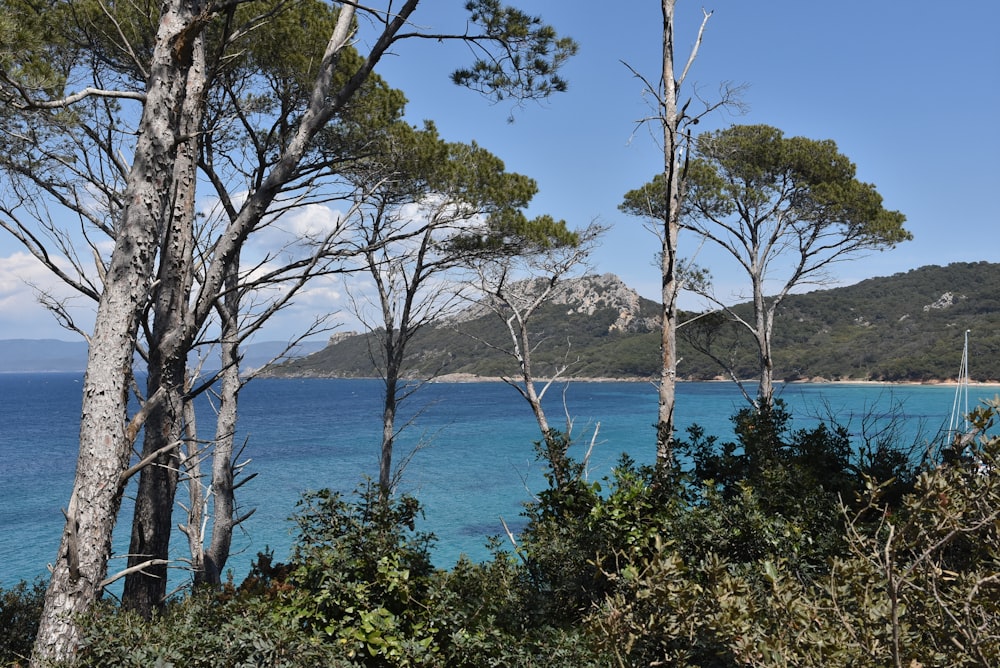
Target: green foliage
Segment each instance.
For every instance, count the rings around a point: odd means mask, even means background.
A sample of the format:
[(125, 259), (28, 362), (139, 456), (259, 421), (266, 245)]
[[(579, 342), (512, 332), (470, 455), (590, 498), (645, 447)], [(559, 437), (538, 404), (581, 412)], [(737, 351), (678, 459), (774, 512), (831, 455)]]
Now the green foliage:
[(728, 498), (734, 496), (740, 483), (767, 489), (776, 509), (787, 506), (809, 489), (822, 489), (836, 497), (852, 489), (853, 476), (850, 470), (851, 447), (848, 432), (841, 426), (830, 427), (823, 423), (813, 429), (803, 429), (789, 434), (790, 415), (781, 400), (777, 400), (773, 408), (766, 412), (744, 407), (733, 417), (734, 429), (739, 442), (718, 445), (713, 437), (706, 437), (698, 426), (689, 428), (690, 442), (678, 442), (677, 451), (681, 459), (689, 459), (693, 462), (692, 473), (697, 481), (712, 481)]
[(324, 491), (306, 494), (295, 518), (299, 531), (291, 564), (274, 564), (270, 554), (260, 554), (250, 575), (238, 589), (229, 584), (220, 591), (204, 590), (174, 601), (149, 621), (110, 605), (99, 606), (86, 622), (86, 638), (79, 664), (85, 666), (327, 666), (334, 668), (417, 666), (430, 668), (531, 667), (543, 661), (554, 668), (601, 667), (580, 627), (558, 628), (532, 613), (523, 566), (499, 550), (493, 560), (479, 565), (463, 559), (449, 572), (431, 570), (427, 557), (427, 536), (413, 533), (420, 506), (411, 498), (383, 501), (371, 484), (365, 484), (350, 499)]
[(100, 605), (86, 621), (84, 646), (77, 661), (80, 666), (146, 668), (153, 666), (189, 666), (193, 668), (266, 666), (272, 668), (293, 668), (301, 666), (344, 668), (354, 665), (345, 658), (341, 648), (323, 643), (294, 625), (289, 619), (273, 614), (273, 602), (265, 597), (236, 592), (231, 586), (221, 593), (206, 590), (173, 602), (150, 620), (145, 620), (134, 613), (111, 605)]
[(601, 650), (611, 653), (618, 666), (667, 664), (681, 666), (865, 666), (996, 665), (1000, 659), (1000, 601), (996, 572), (1000, 559), (1000, 438), (986, 433), (1000, 406), (1000, 398), (975, 415), (978, 440), (956, 464), (935, 467), (919, 475), (914, 489), (895, 510), (883, 504), (884, 487), (870, 482), (862, 492), (863, 500), (856, 514), (842, 509), (842, 553), (833, 555), (826, 570), (806, 573), (781, 556), (765, 555), (743, 563), (724, 544), (709, 552), (691, 553), (685, 546), (658, 539), (653, 554), (609, 575), (616, 587), (587, 621)]
[(0, 588), (0, 666), (14, 666), (26, 661), (31, 652), (35, 637), (45, 595), (45, 584), (39, 579), (32, 584), (22, 581), (8, 589)]
[(292, 555), (293, 567), (287, 579), (291, 589), (279, 605), (278, 615), (342, 648), (348, 658), (366, 657), (365, 665), (403, 666), (428, 664), (437, 630), (432, 621), (423, 614), (422, 602), (427, 596), (432, 570), (427, 548), (433, 536), (413, 533), (419, 510), (417, 500), (405, 496), (396, 500), (383, 498), (376, 486), (369, 483), (358, 491), (353, 503), (327, 490), (306, 494), (295, 518), (299, 533)]
[(528, 505), (524, 513), (529, 521), (520, 538), (519, 554), (524, 559), (533, 600), (529, 608), (533, 617), (559, 625), (570, 624), (579, 619), (594, 601), (601, 597), (605, 579), (593, 559), (600, 548), (600, 537), (591, 532), (591, 516), (599, 502), (600, 485), (587, 482), (577, 476), (563, 481), (562, 486), (552, 486), (538, 495), (538, 500)]
[[(528, 524), (513, 555), (494, 542), (493, 558), (479, 565), (461, 559), (451, 571), (434, 571), (427, 559), (427, 537), (415, 532), (420, 506), (412, 499), (383, 500), (369, 483), (351, 497), (325, 492), (306, 494), (295, 519), (299, 532), (290, 564), (278, 565), (262, 554), (244, 585), (199, 593), (175, 601), (149, 622), (111, 606), (100, 606), (88, 621), (81, 665), (297, 666), (564, 667), (663, 665), (678, 666), (879, 666), (998, 665), (1000, 658), (1000, 436), (994, 434), (1000, 397), (972, 414), (973, 432), (954, 447), (947, 463), (921, 470), (910, 490), (888, 501), (890, 486), (863, 475), (836, 427), (790, 432), (780, 403), (773, 414), (737, 413), (738, 443), (722, 446), (696, 429), (689, 444), (690, 470), (653, 484), (653, 472), (624, 458), (602, 484), (585, 481), (581, 464), (568, 456), (569, 442), (559, 434), (538, 449), (551, 483), (526, 510)], [(848, 505), (835, 502), (832, 490), (856, 493)], [(698, 479), (713, 471), (716, 481)]]
[[(447, 269), (460, 259), (468, 260), (472, 254), (519, 254), (562, 245), (576, 245), (579, 236), (568, 229), (565, 222), (544, 215), (529, 220), (523, 212), (537, 192), (537, 184), (529, 177), (507, 171), (502, 160), (474, 142), (467, 144), (442, 141), (433, 122), (426, 121), (421, 129), (390, 118), (387, 126), (367, 133), (368, 153), (364, 157), (344, 165), (341, 173), (361, 189), (367, 202), (374, 202), (379, 212), (371, 217), (391, 218), (390, 213), (398, 207), (429, 204), (432, 209), (426, 213), (428, 227), (434, 234), (435, 263)], [(454, 221), (471, 221), (483, 216), (486, 226), (467, 233)], [(380, 236), (375, 229), (369, 233), (373, 237), (402, 235), (395, 226), (374, 222), (369, 225), (387, 228)]]
[[(233, 26), (241, 33), (239, 40), (231, 45), (233, 56), (226, 61), (222, 70), (225, 74), (236, 73), (244, 75), (256, 72), (277, 81), (283, 81), (293, 85), (297, 96), (306, 97), (317, 76), (326, 46), (336, 24), (338, 12), (332, 5), (314, 0), (301, 1), (293, 4), (276, 3), (272, 0), (258, 0), (241, 4), (226, 20), (215, 22), (209, 32), (213, 45), (232, 37)], [(342, 84), (360, 63), (358, 54), (352, 48), (337, 73)], [(266, 17), (266, 26), (261, 24), (262, 17)]]
[(692, 506), (675, 525), (674, 540), (689, 554), (719, 553), (739, 563), (750, 563), (767, 558), (782, 560), (790, 568), (812, 573), (824, 570), (829, 559), (842, 551), (842, 503), (851, 507), (870, 479), (882, 484), (884, 498), (896, 504), (911, 485), (921, 461), (912, 458), (908, 446), (885, 435), (876, 443), (853, 445), (845, 427), (821, 423), (813, 428), (789, 431), (790, 416), (779, 399), (771, 411), (740, 410), (733, 418), (737, 441), (720, 444), (696, 425), (688, 429), (688, 440), (677, 441), (676, 449), (680, 461), (689, 462), (687, 492)]
[(584, 467), (566, 455), (569, 443), (563, 440), (563, 447), (553, 456), (553, 449), (539, 446), (539, 459), (545, 463), (550, 487), (538, 494), (537, 500), (527, 505), (524, 513), (529, 522), (520, 537), (519, 554), (525, 562), (529, 587), (530, 610), (541, 619), (560, 626), (574, 626), (609, 594), (615, 574), (627, 564), (647, 557), (659, 534), (673, 530), (682, 502), (673, 491), (652, 485), (653, 470), (648, 467), (638, 467), (625, 455), (603, 483), (589, 482), (583, 477)]
[(501, 43), (504, 47), (501, 53), (478, 59), (471, 67), (456, 70), (452, 75), (453, 82), (499, 100), (508, 95), (520, 100), (541, 98), (567, 89), (567, 82), (557, 73), (563, 63), (577, 51), (577, 45), (572, 39), (558, 36), (552, 27), (544, 24), (539, 17), (531, 16), (516, 8), (503, 5), (497, 0), (469, 0), (464, 7), (470, 14), (470, 22), (482, 30), (478, 43), (485, 39)]
[[(333, 4), (314, 0), (291, 3), (259, 0), (242, 4), (208, 24), (208, 54), (225, 53), (225, 57), (212, 60), (214, 86), (207, 98), (207, 119), (213, 130), (208, 142), (213, 152), (227, 151), (235, 153), (252, 145), (255, 161), (262, 158), (270, 165), (293, 138), (306, 107), (339, 12)], [(350, 163), (369, 155), (400, 121), (406, 101), (404, 93), (389, 86), (380, 76), (371, 72), (349, 99), (337, 106), (334, 118), (323, 127), (302, 164), (306, 171), (333, 167), (346, 171)], [(333, 74), (332, 88), (335, 92), (353, 86), (352, 80), (365, 65), (364, 56), (351, 46), (340, 52)], [(243, 127), (230, 125), (225, 119), (235, 115), (244, 119)], [(252, 139), (236, 130), (241, 129), (252, 134)]]
[(0, 92), (5, 100), (12, 98), (16, 100), (19, 96), (16, 86), (31, 94), (58, 95), (62, 92), (78, 52), (72, 41), (61, 29), (72, 18), (64, 3), (56, 3), (52, 6), (23, 0), (4, 0), (0, 5), (0, 68), (6, 81), (0, 87)]
[[(902, 227), (905, 217), (899, 212), (884, 210), (882, 199), (873, 186), (855, 180), (856, 168), (831, 140), (813, 140), (802, 137), (785, 138), (779, 129), (763, 125), (737, 126), (702, 134), (697, 139), (697, 157), (691, 164), (685, 178), (689, 215), (717, 221), (741, 211), (746, 220), (743, 231), (749, 231), (757, 218), (779, 216), (796, 221), (798, 225), (813, 227), (824, 243), (875, 248), (908, 240), (912, 236)], [(836, 240), (830, 237), (833, 228), (839, 228), (842, 239)]]

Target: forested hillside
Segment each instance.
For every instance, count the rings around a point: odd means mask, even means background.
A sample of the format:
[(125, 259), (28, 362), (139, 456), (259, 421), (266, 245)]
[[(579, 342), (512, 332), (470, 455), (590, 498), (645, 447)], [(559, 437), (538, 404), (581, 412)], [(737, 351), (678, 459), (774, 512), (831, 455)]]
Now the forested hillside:
[[(794, 378), (809, 377), (895, 381), (914, 381), (955, 378), (959, 370), (964, 332), (970, 330), (970, 373), (973, 380), (1000, 380), (1000, 264), (981, 262), (925, 267), (889, 277), (865, 280), (856, 285), (789, 297), (780, 309), (776, 324), (774, 347), (778, 377)], [(744, 345), (744, 370), (752, 372), (751, 350)]]
[[(776, 378), (803, 379), (910, 381), (954, 379), (959, 369), (964, 331), (970, 330), (970, 370), (973, 380), (1000, 380), (1000, 264), (983, 262), (925, 267), (889, 277), (872, 278), (850, 286), (787, 297), (776, 318), (774, 343)], [(612, 275), (586, 277), (569, 283), (534, 317), (535, 364), (542, 375), (569, 363), (568, 376), (582, 377), (645, 378), (655, 376), (658, 362), (657, 304), (638, 296)], [(495, 315), (475, 308), (420, 333), (411, 348), (408, 374), (418, 377), (446, 374), (504, 375), (514, 373), (513, 360), (494, 348), (507, 344), (505, 326)], [(697, 319), (679, 331), (679, 375), (686, 379), (711, 379), (724, 374), (718, 363), (698, 349), (707, 348), (718, 358), (731, 362), (741, 378), (754, 377), (756, 353), (752, 342), (735, 325), (710, 317)], [(368, 355), (368, 335), (339, 334), (323, 350), (269, 371), (273, 375), (353, 377), (378, 375)], [(749, 313), (748, 304), (736, 308), (738, 312)]]

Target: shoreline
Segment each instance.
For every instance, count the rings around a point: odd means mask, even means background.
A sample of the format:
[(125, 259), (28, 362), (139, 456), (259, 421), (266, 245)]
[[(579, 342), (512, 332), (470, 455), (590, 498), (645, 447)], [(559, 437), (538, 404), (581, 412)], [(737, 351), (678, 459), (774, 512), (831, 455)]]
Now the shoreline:
[[(901, 386), (958, 387), (959, 383), (956, 379), (931, 379), (915, 381), (886, 381), (851, 379), (843, 380), (833, 380), (820, 377), (795, 380), (774, 380), (775, 386), (804, 384), (819, 385), (825, 384), (836, 385)], [(506, 382), (502, 376), (484, 376), (468, 373), (443, 374), (430, 379), (418, 379), (433, 383), (456, 383)], [(642, 378), (634, 377), (569, 377), (553, 379), (558, 383), (572, 382), (593, 383), (655, 383), (656, 379), (652, 377)], [(329, 376), (308, 374), (294, 375), (277, 375), (265, 374), (263, 378), (324, 378), (350, 380), (378, 380), (378, 377)], [(969, 381), (969, 387), (982, 388), (995, 388), (1000, 392), (1000, 379), (986, 381)], [(711, 379), (678, 379), (678, 384), (693, 383), (733, 383), (731, 379), (715, 378)], [(549, 378), (536, 378), (535, 382), (541, 384), (554, 380)], [(747, 378), (744, 382), (751, 384), (757, 382)], [(419, 380), (411, 378), (404, 380)]]

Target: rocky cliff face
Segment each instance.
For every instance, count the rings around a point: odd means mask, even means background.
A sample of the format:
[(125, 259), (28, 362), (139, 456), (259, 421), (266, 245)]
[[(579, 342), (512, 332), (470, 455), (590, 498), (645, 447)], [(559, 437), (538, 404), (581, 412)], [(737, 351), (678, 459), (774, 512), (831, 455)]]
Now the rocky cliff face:
[(609, 331), (628, 332), (649, 331), (658, 326), (655, 318), (643, 317), (640, 298), (637, 292), (627, 286), (615, 274), (608, 273), (601, 275), (586, 276), (569, 280), (557, 286), (551, 303), (569, 305), (568, 313), (582, 313), (592, 316), (598, 309), (613, 309), (619, 312), (619, 318), (609, 326)]
[[(636, 291), (630, 288), (616, 275), (607, 273), (602, 275), (591, 275), (565, 280), (558, 283), (549, 300), (550, 304), (565, 306), (567, 315), (580, 314), (591, 316), (599, 310), (611, 309), (618, 312), (618, 317), (608, 328), (608, 332), (633, 333), (651, 331), (659, 326), (658, 318), (650, 315), (650, 308), (643, 314), (642, 299)], [(545, 285), (544, 278), (513, 284), (512, 292), (522, 294), (526, 298), (543, 290)], [(473, 320), (490, 314), (489, 308), (480, 302), (451, 318), (456, 322)]]

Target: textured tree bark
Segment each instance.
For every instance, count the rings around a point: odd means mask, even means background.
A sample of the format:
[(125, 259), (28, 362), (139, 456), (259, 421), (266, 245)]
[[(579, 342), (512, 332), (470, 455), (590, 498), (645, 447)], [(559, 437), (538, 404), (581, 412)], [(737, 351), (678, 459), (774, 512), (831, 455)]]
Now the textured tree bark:
[(677, 263), (677, 250), (681, 204), (678, 144), (679, 115), (677, 109), (677, 85), (674, 72), (674, 55), (673, 32), (675, 0), (661, 0), (662, 18), (662, 83), (663, 87), (661, 105), (664, 157), (666, 217), (663, 221), (661, 257), (661, 363), (658, 390), (658, 408), (655, 470), (659, 479), (665, 476), (673, 467), (674, 409), (676, 401), (676, 304), (680, 286)]
[(169, 543), (172, 530), (172, 513), (178, 478), (178, 448), (182, 435), (184, 363), (177, 364), (176, 356), (157, 351), (151, 358), (147, 385), (148, 397), (160, 389), (163, 397), (149, 414), (144, 427), (142, 458), (153, 457), (141, 471), (136, 495), (127, 563), (130, 570), (125, 579), (122, 600), (124, 606), (147, 618), (165, 600)]
[(186, 92), (178, 121), (178, 144), (173, 177), (173, 205), (161, 244), (159, 265), (153, 295), (153, 320), (149, 343), (149, 362), (146, 397), (152, 397), (161, 391), (163, 399), (155, 404), (145, 424), (142, 453), (143, 459), (157, 453), (154, 460), (141, 471), (134, 511), (127, 567), (132, 569), (149, 560), (155, 560), (153, 565), (130, 572), (125, 579), (122, 604), (147, 618), (165, 600), (167, 589), (167, 564), (173, 524), (173, 510), (179, 471), (179, 447), (183, 434), (183, 417), (187, 356), (194, 334), (187, 317), (193, 275), (192, 262), (194, 239), (195, 200), (199, 144), (197, 138), (202, 116), (206, 74), (203, 39), (200, 34), (191, 38), (191, 65), (187, 72)]
[(123, 490), (122, 475), (128, 464), (136, 428), (126, 424), (128, 391), (139, 316), (147, 301), (158, 242), (169, 210), (175, 148), (176, 115), (185, 95), (186, 65), (178, 60), (174, 47), (200, 7), (198, 2), (175, 0), (166, 4), (159, 26), (132, 167), (125, 193), (125, 204), (91, 338), (82, 401), (79, 455), (74, 485), (61, 542), (52, 571), (30, 665), (73, 660), (81, 636), (76, 617), (85, 612), (102, 593), (111, 549), (111, 541)]

